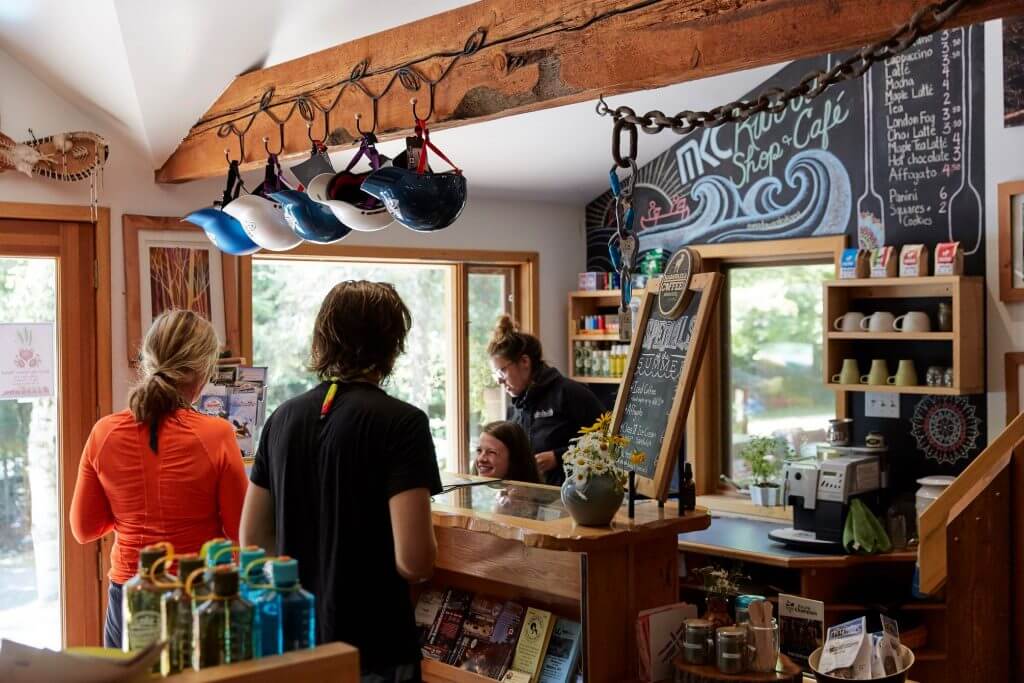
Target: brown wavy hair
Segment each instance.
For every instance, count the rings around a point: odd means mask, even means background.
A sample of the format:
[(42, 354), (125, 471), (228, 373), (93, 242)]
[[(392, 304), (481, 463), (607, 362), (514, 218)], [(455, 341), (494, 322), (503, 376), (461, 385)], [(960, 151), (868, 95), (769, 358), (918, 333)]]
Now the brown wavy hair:
[[(489, 434), (505, 445), (509, 453), (509, 462), (508, 471), (504, 479), (512, 481), (518, 481), (530, 483), (542, 483), (540, 475), (527, 434), (523, 427), (517, 423), (509, 421), (496, 421), (485, 424), (481, 429), (481, 433)], [(473, 468), (475, 473), (475, 462)]]
[(335, 286), (324, 299), (314, 325), (309, 369), (322, 379), (335, 378), (346, 380), (369, 378), (381, 381), (390, 375), (398, 358), (405, 351), (405, 341), (412, 324), (410, 312), (392, 285), (365, 281), (344, 281)]
[(206, 383), (215, 371), (220, 347), (213, 325), (195, 312), (187, 310), (172, 310), (163, 313), (155, 319), (146, 333), (140, 353), (140, 379), (129, 395), (129, 407), (136, 421), (149, 424), (157, 423), (178, 408), (189, 406), (187, 401), (178, 390), (200, 381)]
[(505, 360), (515, 362), (524, 355), (530, 358), (532, 371), (535, 375), (544, 365), (543, 352), (540, 340), (534, 335), (522, 331), (509, 315), (503, 315), (498, 320), (487, 348), (488, 355), (497, 356)]

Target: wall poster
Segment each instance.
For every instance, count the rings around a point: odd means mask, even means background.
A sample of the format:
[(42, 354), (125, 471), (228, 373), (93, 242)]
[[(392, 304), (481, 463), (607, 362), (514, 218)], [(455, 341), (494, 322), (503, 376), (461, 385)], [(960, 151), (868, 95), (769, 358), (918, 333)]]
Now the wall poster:
[(0, 400), (53, 397), (55, 393), (55, 351), (54, 347), (55, 331), (53, 322), (38, 323), (0, 323)]

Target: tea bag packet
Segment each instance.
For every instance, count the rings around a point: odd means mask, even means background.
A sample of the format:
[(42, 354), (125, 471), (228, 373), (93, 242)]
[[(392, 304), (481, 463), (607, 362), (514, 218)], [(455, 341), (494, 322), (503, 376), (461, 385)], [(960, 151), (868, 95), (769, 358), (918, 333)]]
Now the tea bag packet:
[(818, 670), (836, 677), (851, 680), (869, 680), (872, 676), (871, 662), (872, 648), (871, 640), (866, 627), (866, 616), (828, 628), (826, 640), (819, 663)]
[(881, 614), (883, 631), (873, 635), (872, 670), (872, 677), (880, 677), (895, 674), (902, 668), (902, 662), (900, 658), (900, 644), (898, 626), (895, 620)]

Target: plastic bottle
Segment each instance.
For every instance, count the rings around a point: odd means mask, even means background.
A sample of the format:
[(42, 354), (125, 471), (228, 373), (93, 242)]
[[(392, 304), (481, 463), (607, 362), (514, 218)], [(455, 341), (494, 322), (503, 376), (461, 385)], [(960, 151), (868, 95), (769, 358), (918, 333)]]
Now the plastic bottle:
[[(122, 612), (122, 648), (124, 652), (139, 652), (160, 639), (160, 610), (161, 596), (165, 589), (157, 585), (150, 577), (150, 570), (157, 561), (166, 556), (168, 550), (167, 546), (161, 544), (144, 547), (139, 553), (138, 573), (123, 585)], [(156, 578), (166, 583), (170, 582), (170, 578), (161, 572)], [(153, 668), (159, 671), (159, 664)]]
[(165, 676), (189, 669), (192, 664), (192, 597), (184, 590), (184, 583), (191, 574), (204, 566), (204, 559), (199, 554), (186, 554), (175, 557), (178, 563), (178, 587), (163, 594), (161, 599), (160, 610), (161, 638), (168, 641), (168, 646), (161, 655), (161, 673)]
[(193, 668), (196, 670), (253, 659), (257, 654), (254, 650), (254, 634), (257, 628), (255, 607), (239, 596), (239, 573), (234, 567), (218, 567), (212, 571), (213, 595), (195, 610), (193, 620)]
[(264, 656), (295, 650), (315, 648), (315, 596), (301, 588), (298, 578), (298, 562), (286, 556), (266, 562), (265, 571), (273, 589), (266, 589), (256, 605), (259, 615), (261, 650)]
[(232, 548), (232, 543), (229, 539), (223, 538), (214, 538), (203, 544), (200, 554), (205, 560), (206, 565), (209, 569), (219, 565), (231, 564), (232, 560), (232, 554), (229, 549)]
[(585, 341), (581, 361), (581, 369), (580, 376), (588, 376), (590, 373), (590, 367), (592, 351), (592, 342)]
[(263, 589), (259, 587), (264, 583), (262, 568), (262, 563), (252, 564), (256, 561), (263, 559), (266, 555), (265, 551), (257, 546), (251, 545), (243, 547), (239, 550), (239, 568), (241, 581), (239, 593), (242, 598), (254, 604), (262, 593)]

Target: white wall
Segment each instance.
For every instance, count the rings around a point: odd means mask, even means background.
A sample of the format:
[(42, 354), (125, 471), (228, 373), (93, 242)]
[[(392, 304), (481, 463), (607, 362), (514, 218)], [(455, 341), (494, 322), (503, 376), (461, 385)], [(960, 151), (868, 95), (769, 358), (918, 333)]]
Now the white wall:
[(1004, 352), (1024, 350), (1024, 304), (1006, 305), (999, 301), (997, 185), (1002, 182), (1024, 180), (1024, 127), (1003, 128), (1003, 96), (1002, 37), (1001, 22), (988, 22), (985, 28), (986, 156), (986, 257), (987, 321), (988, 413), (989, 439), (994, 438), (1005, 425), (1006, 400), (1004, 374)]
[[(121, 216), (125, 213), (177, 216), (209, 204), (222, 191), (223, 180), (203, 181), (182, 185), (158, 185), (153, 182), (153, 169), (127, 140), (122, 126), (116, 120), (80, 111), (51, 90), (0, 49), (0, 131), (17, 140), (28, 139), (27, 128), (32, 127), (38, 137), (71, 130), (91, 130), (106, 137), (111, 147), (100, 203), (111, 208), (112, 313), (112, 360), (115, 410), (124, 406), (131, 377), (126, 360), (126, 331)], [(585, 265), (585, 244), (581, 206), (503, 200), (474, 193), (471, 184), (471, 199), (462, 217), (452, 227), (433, 235), (414, 233), (397, 226), (372, 234), (354, 234), (346, 240), (352, 244), (430, 248), (452, 248), (533, 251), (540, 253), (540, 336), (553, 363), (564, 370), (566, 358), (566, 291), (575, 288), (576, 275)], [(72, 204), (88, 203), (88, 184), (66, 185), (9, 172), (0, 174), (0, 201)], [(471, 181), (473, 169), (466, 169)]]

